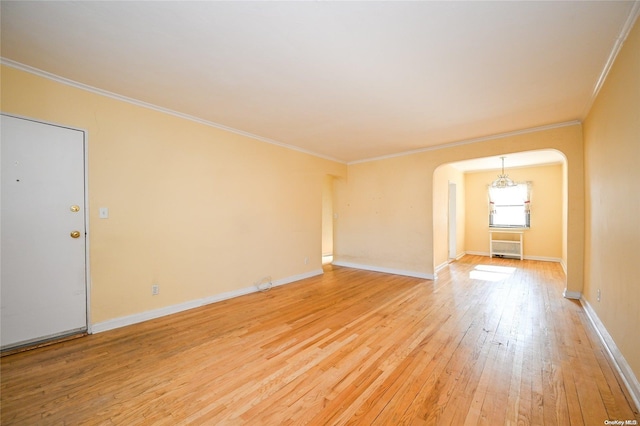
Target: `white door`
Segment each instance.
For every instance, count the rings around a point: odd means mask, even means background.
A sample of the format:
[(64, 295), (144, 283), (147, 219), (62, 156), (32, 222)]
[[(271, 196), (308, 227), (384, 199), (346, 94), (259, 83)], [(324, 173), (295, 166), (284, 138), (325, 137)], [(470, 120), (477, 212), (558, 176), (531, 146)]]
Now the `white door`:
[(0, 237), (1, 241), (0, 321), (0, 345), (5, 349), (87, 330), (87, 297), (85, 257), (85, 245), (84, 132), (29, 120), (1, 115), (1, 195), (0, 199), (1, 213)]

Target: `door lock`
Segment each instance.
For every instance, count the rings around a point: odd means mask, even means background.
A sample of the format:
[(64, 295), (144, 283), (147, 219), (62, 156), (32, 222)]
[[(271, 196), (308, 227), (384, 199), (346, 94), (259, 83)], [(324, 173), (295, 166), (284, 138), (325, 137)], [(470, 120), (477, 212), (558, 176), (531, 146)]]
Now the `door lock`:
[(75, 230), (77, 231), (72, 231), (70, 234), (71, 237), (74, 238), (79, 238), (81, 234), (80, 231)]

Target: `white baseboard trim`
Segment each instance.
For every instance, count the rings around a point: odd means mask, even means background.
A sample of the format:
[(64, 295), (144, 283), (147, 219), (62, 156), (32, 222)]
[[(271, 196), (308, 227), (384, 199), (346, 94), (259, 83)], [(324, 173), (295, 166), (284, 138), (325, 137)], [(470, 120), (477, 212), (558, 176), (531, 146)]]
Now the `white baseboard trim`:
[(489, 257), (489, 252), (475, 251), (466, 251), (466, 254), (473, 255)]
[(439, 271), (446, 267), (451, 263), (459, 260), (467, 254), (466, 252), (463, 252), (459, 254), (453, 259), (449, 259), (446, 261), (435, 267), (434, 275), (433, 279), (437, 279), (437, 275)]
[(438, 272), (442, 269), (449, 265), (449, 261), (447, 261), (440, 264), (441, 265), (436, 266), (435, 271), (436, 276)]
[(588, 318), (594, 327), (608, 354), (613, 361), (614, 366), (621, 377), (635, 405), (636, 410), (640, 410), (640, 383), (638, 379), (615, 343), (613, 339), (589, 303), (582, 297), (580, 301)]
[[(561, 258), (552, 257), (538, 256), (529, 256), (525, 255), (523, 260), (530, 260), (543, 261), (561, 263), (566, 274), (566, 268)], [(466, 251), (465, 254), (482, 256), (489, 257), (490, 253), (489, 252), (475, 251)], [(517, 258), (519, 256), (515, 255), (513, 258)]]
[(459, 260), (467, 254), (466, 252), (462, 252), (462, 253), (457, 254), (455, 258), (451, 260), (451, 258), (446, 261), (435, 267), (435, 273), (434, 275), (437, 279), (437, 273), (442, 269), (449, 265), (451, 263)]
[(566, 276), (567, 272), (567, 269), (565, 261), (562, 259), (561, 258), (560, 263), (562, 268)]
[(393, 274), (425, 279), (434, 280), (437, 276), (434, 274), (429, 274), (420, 272), (383, 267), (374, 266), (341, 261), (335, 261), (331, 263), (336, 266), (340, 266), (371, 271), (378, 272)]
[(570, 291), (565, 288), (565, 289), (563, 292), (563, 297), (568, 299), (579, 300), (580, 300), (582, 296), (581, 292)]
[(549, 262), (561, 263), (563, 259), (554, 257), (534, 256), (528, 256), (524, 255), (524, 260), (533, 260)]
[[(256, 286), (251, 286), (211, 296), (161, 308), (130, 315), (92, 324), (90, 331), (93, 334), (102, 332), (158, 318), (191, 309), (233, 298), (260, 291)], [(272, 281), (272, 286), (280, 286), (315, 276), (323, 274), (323, 269), (318, 269), (309, 272)]]
[(272, 281), (272, 286), (279, 286), (287, 284), (316, 276), (324, 274), (321, 268), (312, 271), (292, 276), (287, 277), (280, 279)]

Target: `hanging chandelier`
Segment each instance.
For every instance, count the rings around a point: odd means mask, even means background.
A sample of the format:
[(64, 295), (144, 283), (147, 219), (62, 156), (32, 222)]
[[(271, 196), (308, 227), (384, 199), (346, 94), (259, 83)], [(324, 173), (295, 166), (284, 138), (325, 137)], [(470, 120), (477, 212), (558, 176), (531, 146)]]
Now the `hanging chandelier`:
[(515, 186), (518, 184), (509, 178), (507, 174), (505, 174), (504, 169), (504, 161), (505, 157), (500, 157), (502, 161), (502, 173), (498, 175), (498, 178), (491, 183), (491, 187), (494, 188), (503, 188)]

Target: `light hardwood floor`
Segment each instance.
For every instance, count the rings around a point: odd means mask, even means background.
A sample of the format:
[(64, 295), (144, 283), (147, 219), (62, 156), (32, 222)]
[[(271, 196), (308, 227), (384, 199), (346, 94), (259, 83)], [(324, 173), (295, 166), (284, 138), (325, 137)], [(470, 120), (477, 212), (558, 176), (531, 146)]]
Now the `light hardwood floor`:
[(292, 424), (461, 425), (466, 424), (603, 425), (605, 420), (640, 420), (579, 303), (562, 298), (564, 276), (559, 264), (467, 256), (440, 271), (438, 280), (434, 281), (328, 266), (324, 275), (148, 322), (1, 358), (1, 424), (136, 424), (279, 425)]

